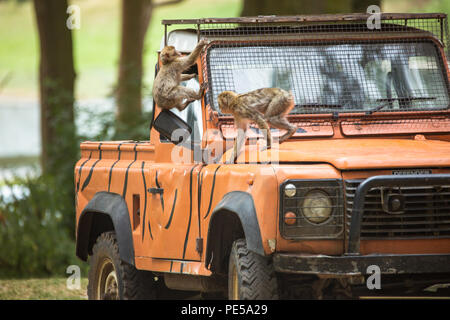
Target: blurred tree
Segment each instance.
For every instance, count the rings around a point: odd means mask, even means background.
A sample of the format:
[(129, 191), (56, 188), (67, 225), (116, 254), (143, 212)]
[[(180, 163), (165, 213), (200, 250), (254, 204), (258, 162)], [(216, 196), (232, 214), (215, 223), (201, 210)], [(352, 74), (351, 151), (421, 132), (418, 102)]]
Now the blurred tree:
[(145, 37), (151, 18), (154, 8), (181, 2), (183, 0), (153, 1), (155, 0), (136, 0), (130, 1), (122, 0), (122, 12), (121, 41), (118, 81), (116, 90), (118, 130), (120, 135), (120, 131), (127, 131), (127, 128), (133, 127), (142, 114), (142, 92), (143, 60), (143, 54)]
[(57, 174), (68, 157), (76, 158), (75, 149), (64, 139), (68, 138), (72, 144), (75, 138), (74, 115), (73, 107), (74, 103), (74, 90), (75, 76), (72, 39), (71, 31), (66, 26), (68, 0), (48, 0), (44, 1), (34, 0), (34, 6), (40, 43), (39, 81), (40, 91), (41, 121), (42, 151), (42, 168), (44, 173)]
[(367, 12), (367, 8), (372, 5), (376, 5), (381, 8), (381, 4), (382, 0), (352, 0), (352, 11), (355, 12)]
[(78, 146), (74, 121), (74, 85), (76, 76), (74, 66), (72, 37), (71, 30), (66, 27), (68, 0), (33, 0), (40, 43), (39, 81), (40, 95), (42, 152), (41, 156), (42, 172), (44, 176), (53, 177), (59, 187), (58, 194), (61, 198), (61, 213), (63, 213), (63, 224), (69, 231), (74, 230), (73, 221), (73, 215), (69, 214), (73, 209), (74, 192), (73, 187), (73, 170), (78, 154)]
[(241, 16), (274, 15), (284, 15), (307, 14), (315, 14), (326, 13), (330, 14), (335, 13), (366, 12), (368, 5), (376, 5), (380, 6), (381, 0), (342, 0), (338, 1), (334, 0), (243, 0), (243, 8), (241, 12)]

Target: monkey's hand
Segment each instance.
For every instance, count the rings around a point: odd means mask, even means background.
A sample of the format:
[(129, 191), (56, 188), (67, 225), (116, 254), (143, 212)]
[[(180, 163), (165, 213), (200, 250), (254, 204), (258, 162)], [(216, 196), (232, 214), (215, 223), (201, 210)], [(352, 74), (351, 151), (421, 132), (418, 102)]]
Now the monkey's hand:
[(201, 53), (202, 49), (209, 43), (205, 39), (201, 39), (197, 44), (193, 51), (187, 56), (181, 58), (177, 61), (180, 61), (180, 69), (185, 70), (186, 70), (195, 63), (195, 62)]
[(235, 160), (234, 161), (234, 156), (232, 156), (224, 162), (227, 164), (234, 164)]
[(209, 44), (209, 41), (205, 39), (203, 39), (198, 42), (198, 46), (204, 47), (205, 46)]

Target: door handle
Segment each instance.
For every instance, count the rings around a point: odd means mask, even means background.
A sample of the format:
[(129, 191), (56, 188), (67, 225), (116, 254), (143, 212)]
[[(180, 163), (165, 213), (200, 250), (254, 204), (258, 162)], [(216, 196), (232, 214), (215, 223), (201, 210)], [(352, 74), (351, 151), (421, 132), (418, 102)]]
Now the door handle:
[(161, 194), (162, 196), (164, 189), (162, 188), (149, 188), (148, 191), (149, 193), (154, 194)]

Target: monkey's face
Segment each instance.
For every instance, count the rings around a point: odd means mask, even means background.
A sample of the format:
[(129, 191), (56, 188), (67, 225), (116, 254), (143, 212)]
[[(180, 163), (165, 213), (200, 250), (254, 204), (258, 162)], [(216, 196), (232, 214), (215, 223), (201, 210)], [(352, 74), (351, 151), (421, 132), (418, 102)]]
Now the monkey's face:
[(163, 65), (167, 64), (173, 61), (182, 55), (181, 54), (181, 53), (176, 50), (175, 47), (171, 46), (167, 46), (165, 47), (164, 47), (160, 54), (160, 58)]
[(220, 111), (223, 113), (232, 113), (230, 107), (232, 101), (235, 95), (235, 93), (231, 91), (225, 91), (221, 93), (220, 93), (218, 97), (218, 102)]

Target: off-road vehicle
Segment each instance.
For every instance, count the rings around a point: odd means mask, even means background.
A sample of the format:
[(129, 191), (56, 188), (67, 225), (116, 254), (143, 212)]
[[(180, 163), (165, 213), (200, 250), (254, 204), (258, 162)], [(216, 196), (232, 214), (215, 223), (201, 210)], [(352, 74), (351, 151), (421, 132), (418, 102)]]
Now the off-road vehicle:
[[(204, 296), (237, 299), (313, 298), (345, 296), (352, 297), (358, 288), (365, 288), (372, 272), (380, 271), (381, 290), (409, 285), (409, 290), (421, 290), (435, 283), (450, 281), (450, 157), (449, 68), (446, 56), (448, 45), (446, 14), (384, 14), (379, 15), (379, 23), (368, 26), (369, 14), (169, 20), (163, 20), (164, 36), (160, 46), (170, 45), (187, 55), (202, 38), (209, 42), (195, 66), (185, 72), (199, 75), (183, 84), (197, 90), (204, 83), (207, 88), (204, 97), (181, 112), (177, 110), (161, 111), (155, 104), (148, 141), (119, 141), (85, 142), (81, 144), (81, 158), (75, 166), (77, 257), (90, 263), (88, 294), (90, 299), (170, 298), (200, 291)], [(227, 90), (243, 93), (263, 87), (278, 87), (292, 92), (296, 104), (288, 117), (299, 129), (288, 141), (265, 150), (258, 127), (251, 126), (245, 148), (234, 163), (227, 163), (236, 133), (231, 115), (220, 113), (216, 96)], [(274, 140), (283, 133), (273, 129)]]

